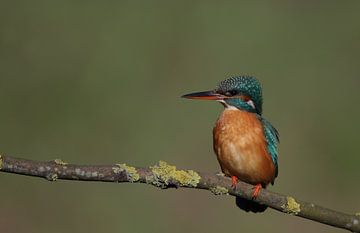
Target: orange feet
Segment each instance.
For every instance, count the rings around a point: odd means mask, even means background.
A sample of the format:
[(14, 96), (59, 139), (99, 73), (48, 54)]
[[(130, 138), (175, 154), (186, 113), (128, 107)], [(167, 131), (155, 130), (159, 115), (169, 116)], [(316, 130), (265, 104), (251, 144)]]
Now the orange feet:
[(235, 190), (236, 188), (236, 186), (238, 182), (238, 178), (236, 176), (232, 176), (231, 179), (231, 184), (232, 182), (231, 187), (231, 188)]
[(256, 199), (260, 192), (261, 187), (262, 188), (261, 184), (258, 184), (254, 186), (254, 191), (252, 197), (252, 199)]

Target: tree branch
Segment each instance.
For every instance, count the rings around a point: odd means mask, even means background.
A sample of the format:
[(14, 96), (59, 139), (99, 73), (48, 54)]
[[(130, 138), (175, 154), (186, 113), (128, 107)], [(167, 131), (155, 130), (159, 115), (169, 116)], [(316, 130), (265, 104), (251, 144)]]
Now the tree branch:
[[(68, 164), (59, 159), (52, 161), (45, 162), (20, 159), (8, 156), (0, 156), (0, 172), (14, 173), (22, 175), (40, 177), (45, 178), (50, 181), (54, 181), (58, 179), (71, 180), (92, 181), (146, 183), (162, 188), (177, 187), (175, 188), (183, 187), (209, 190), (217, 195), (225, 194), (235, 196), (240, 196), (250, 200), (252, 197), (252, 190), (253, 186), (243, 182), (239, 182), (236, 190), (232, 190), (230, 179), (221, 174), (212, 174), (197, 172), (190, 170), (177, 170), (175, 166), (168, 165), (166, 162), (161, 161), (157, 164), (148, 168), (133, 167), (125, 164), (101, 165), (80, 165)], [(346, 229), (353, 232), (360, 232), (360, 213), (350, 215), (319, 206), (312, 203), (304, 202), (296, 199), (290, 196), (286, 196), (262, 189), (260, 193), (255, 201), (266, 205), (278, 211), (308, 219), (336, 227)]]

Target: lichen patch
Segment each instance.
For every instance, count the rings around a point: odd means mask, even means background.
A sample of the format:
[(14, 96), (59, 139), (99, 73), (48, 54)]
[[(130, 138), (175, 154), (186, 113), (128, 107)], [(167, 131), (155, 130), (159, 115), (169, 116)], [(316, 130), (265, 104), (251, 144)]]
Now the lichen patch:
[(284, 212), (289, 214), (296, 215), (301, 211), (300, 207), (302, 206), (298, 203), (296, 201), (293, 197), (287, 196), (287, 203), (281, 206), (282, 207)]
[(77, 176), (81, 175), (81, 169), (80, 168), (76, 168), (75, 171), (75, 172)]
[(353, 225), (358, 225), (359, 224), (359, 220), (357, 219), (353, 219)]
[(91, 175), (93, 177), (97, 177), (98, 176), (98, 172), (96, 171), (94, 172), (92, 172)]
[(198, 173), (192, 170), (178, 170), (177, 171), (176, 166), (170, 165), (163, 161), (159, 161), (155, 166), (150, 167), (151, 170), (153, 174), (154, 175), (150, 177), (146, 177), (146, 182), (162, 188), (166, 188), (169, 184), (175, 184), (180, 186), (189, 187), (196, 187), (199, 182), (201, 178), (198, 174)]
[(58, 165), (64, 165), (62, 166), (69, 164), (60, 159), (55, 159), (54, 162)]
[(125, 164), (116, 164), (116, 167), (112, 167), (113, 172), (116, 174), (120, 173), (121, 172), (125, 171), (127, 178), (128, 181), (131, 182), (135, 182), (139, 180), (140, 178), (140, 176), (135, 167), (129, 166), (124, 163)]
[(55, 173), (51, 173), (53, 174), (48, 174), (46, 177), (47, 180), (50, 181), (56, 181), (58, 179), (58, 175)]
[(217, 187), (211, 187), (210, 190), (213, 194), (217, 195), (221, 195), (228, 194), (228, 189), (224, 187), (220, 186), (215, 186)]

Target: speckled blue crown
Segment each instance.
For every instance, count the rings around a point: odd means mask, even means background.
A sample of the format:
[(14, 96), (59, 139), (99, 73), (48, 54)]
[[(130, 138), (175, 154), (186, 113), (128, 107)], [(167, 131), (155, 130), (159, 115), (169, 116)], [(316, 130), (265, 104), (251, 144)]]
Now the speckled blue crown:
[(239, 93), (249, 96), (254, 103), (259, 114), (261, 115), (262, 113), (262, 90), (260, 82), (254, 77), (252, 76), (235, 76), (222, 81), (218, 84), (217, 91), (224, 93), (228, 91), (236, 91)]

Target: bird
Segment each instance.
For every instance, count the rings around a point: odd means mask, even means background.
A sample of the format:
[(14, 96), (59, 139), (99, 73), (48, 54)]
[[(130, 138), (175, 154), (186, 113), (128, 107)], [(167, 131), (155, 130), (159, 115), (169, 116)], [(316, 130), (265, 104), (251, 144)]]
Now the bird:
[(278, 176), (278, 154), (279, 134), (275, 127), (267, 120), (262, 115), (262, 109), (263, 100), (261, 83), (253, 76), (244, 75), (240, 76), (234, 76), (220, 82), (216, 88), (208, 91), (196, 92), (181, 96), (188, 99), (211, 100), (219, 102), (225, 107), (217, 120), (213, 129), (213, 148), (222, 171), (225, 175), (231, 177), (231, 187), (235, 189), (239, 180), (254, 185), (252, 200), (248, 200), (241, 197), (236, 196), (236, 205), (244, 211), (257, 213), (266, 211), (267, 206), (253, 201), (259, 195), (261, 188), (266, 188), (270, 183), (273, 185), (276, 177)]

